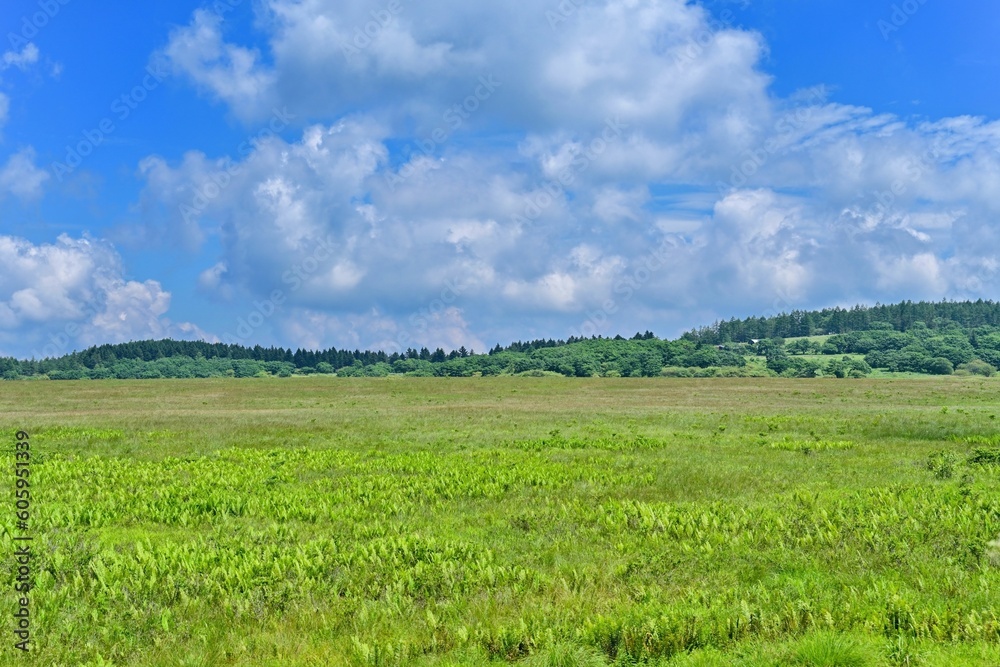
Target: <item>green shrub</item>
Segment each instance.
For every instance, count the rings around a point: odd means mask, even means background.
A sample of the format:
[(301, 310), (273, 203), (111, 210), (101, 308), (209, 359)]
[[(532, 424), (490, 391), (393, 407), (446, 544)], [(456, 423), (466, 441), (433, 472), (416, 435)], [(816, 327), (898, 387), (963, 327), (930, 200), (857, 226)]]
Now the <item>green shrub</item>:
[(963, 371), (969, 374), (987, 377), (993, 377), (996, 373), (996, 368), (990, 364), (980, 359), (975, 359), (973, 360), (958, 366), (958, 371)]
[(952, 452), (940, 450), (929, 455), (926, 465), (927, 469), (934, 473), (935, 478), (940, 479), (950, 479), (954, 474), (955, 465), (958, 461), (958, 457)]
[(976, 448), (966, 462), (973, 465), (1000, 465), (1000, 448)]
[(938, 357), (929, 360), (924, 367), (924, 371), (929, 374), (936, 375), (951, 375), (954, 371), (954, 367), (951, 361), (942, 357)]

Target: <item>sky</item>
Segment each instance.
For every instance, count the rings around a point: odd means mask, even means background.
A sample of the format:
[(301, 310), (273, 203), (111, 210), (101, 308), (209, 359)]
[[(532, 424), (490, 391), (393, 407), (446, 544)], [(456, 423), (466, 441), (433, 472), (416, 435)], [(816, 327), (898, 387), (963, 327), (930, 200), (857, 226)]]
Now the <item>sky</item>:
[(317, 349), (489, 348), (516, 340), (654, 332), (665, 338), (720, 319), (862, 303), (998, 297), (1000, 274), (1000, 50), (1000, 4), (983, 0), (703, 0), (510, 0), (499, 4), (445, 0), (232, 0), (149, 2), (58, 0), (7, 0), (0, 16), (0, 356), (47, 358), (102, 343), (164, 338)]

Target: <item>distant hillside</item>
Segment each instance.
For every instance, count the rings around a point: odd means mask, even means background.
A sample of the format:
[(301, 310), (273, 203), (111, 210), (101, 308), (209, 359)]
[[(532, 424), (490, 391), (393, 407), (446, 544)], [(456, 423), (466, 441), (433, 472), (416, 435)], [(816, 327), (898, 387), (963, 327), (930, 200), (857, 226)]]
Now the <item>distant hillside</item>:
[[(717, 376), (856, 377), (879, 372), (899, 373), (992, 375), (1000, 365), (1000, 304), (982, 300), (974, 302), (911, 303), (792, 312), (775, 316), (720, 322), (687, 333), (675, 341), (660, 340), (650, 330), (627, 339), (622, 337), (515, 342), (505, 347), (498, 345), (484, 355), (471, 350), (411, 349), (403, 353), (330, 349), (321, 351), (164, 340), (97, 346), (54, 359), (32, 360), (0, 359), (0, 379), (131, 379), (241, 377), (335, 374), (342, 377), (403, 375), (420, 376), (454, 376), (534, 374), (556, 374), (574, 377), (642, 376), (709, 377)], [(827, 336), (821, 344), (808, 336)]]
[(888, 323), (895, 331), (906, 332), (919, 321), (932, 330), (954, 323), (967, 330), (985, 326), (1000, 327), (1000, 302), (978, 300), (974, 302), (916, 302), (906, 301), (895, 305), (856, 306), (850, 309), (830, 308), (817, 311), (794, 311), (770, 317), (753, 317), (742, 320), (721, 321), (685, 334), (685, 339), (708, 344), (719, 344), (731, 342), (748, 342), (753, 339), (788, 338), (867, 331)]

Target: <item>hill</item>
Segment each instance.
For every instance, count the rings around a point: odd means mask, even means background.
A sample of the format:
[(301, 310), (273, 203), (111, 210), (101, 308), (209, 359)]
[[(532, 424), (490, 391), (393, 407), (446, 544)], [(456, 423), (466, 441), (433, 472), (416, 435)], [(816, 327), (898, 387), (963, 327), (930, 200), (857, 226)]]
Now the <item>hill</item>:
[(897, 332), (907, 332), (919, 323), (933, 330), (957, 325), (963, 329), (971, 330), (983, 327), (1000, 327), (1000, 302), (978, 300), (959, 302), (917, 302), (905, 301), (895, 305), (856, 306), (850, 309), (830, 308), (817, 311), (794, 311), (771, 317), (752, 317), (742, 320), (721, 321), (685, 334), (683, 338), (709, 344), (718, 344), (730, 342), (748, 342), (752, 339), (779, 338), (792, 338), (832, 334), (842, 334), (880, 329), (887, 325)]

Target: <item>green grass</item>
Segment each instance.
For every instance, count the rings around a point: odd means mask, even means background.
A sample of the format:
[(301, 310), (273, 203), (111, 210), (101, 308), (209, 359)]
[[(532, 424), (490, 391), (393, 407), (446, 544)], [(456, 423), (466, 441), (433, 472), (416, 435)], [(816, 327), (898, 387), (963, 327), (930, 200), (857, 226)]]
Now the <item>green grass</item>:
[[(459, 665), (864, 666), (1000, 665), (1000, 454), (996, 384), (979, 378), (848, 380), (726, 380), (511, 378), (461, 379), (295, 379), (0, 383), (0, 420), (11, 462), (15, 429), (31, 432), (35, 589), (32, 594), (33, 633), (36, 665)], [(12, 555), (13, 507), (2, 514), (3, 548)], [(0, 665), (18, 661), (9, 639), (0, 646)], [(16, 602), (9, 586), (2, 609), (9, 620)], [(10, 464), (0, 492), (12, 504)], [(14, 579), (13, 558), (4, 559), (5, 578)]]
[(822, 344), (834, 336), (834, 334), (828, 334), (826, 335), (805, 336), (799, 337), (791, 337), (785, 339), (786, 343), (790, 343), (799, 340), (807, 340), (811, 342)]
[(861, 354), (836, 354), (832, 355), (816, 354), (799, 355), (798, 354), (789, 356), (793, 359), (799, 359), (817, 362), (825, 364), (831, 361), (836, 361), (847, 357), (853, 360), (864, 360), (865, 355)]

